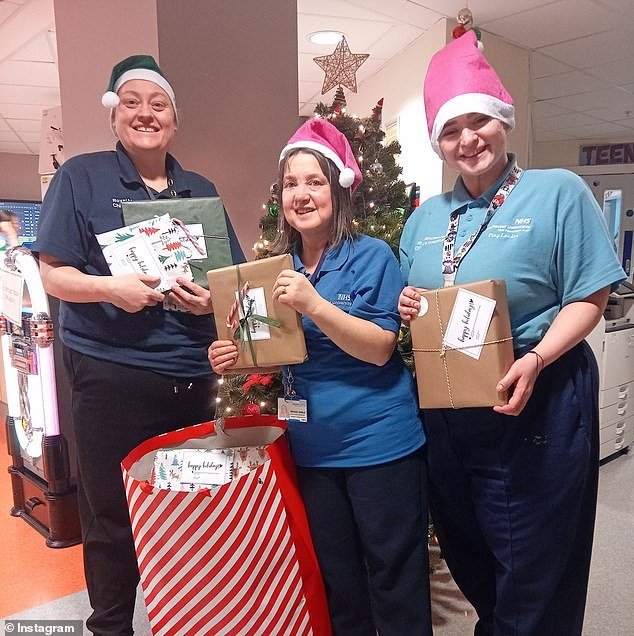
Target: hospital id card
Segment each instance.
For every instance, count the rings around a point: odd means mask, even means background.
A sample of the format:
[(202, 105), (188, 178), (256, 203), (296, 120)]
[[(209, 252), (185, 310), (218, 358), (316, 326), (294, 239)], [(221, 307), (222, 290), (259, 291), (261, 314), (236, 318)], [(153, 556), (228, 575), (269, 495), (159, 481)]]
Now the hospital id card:
[(282, 398), (278, 398), (278, 419), (283, 420), (292, 421), (307, 422), (307, 401), (304, 399), (286, 397)]

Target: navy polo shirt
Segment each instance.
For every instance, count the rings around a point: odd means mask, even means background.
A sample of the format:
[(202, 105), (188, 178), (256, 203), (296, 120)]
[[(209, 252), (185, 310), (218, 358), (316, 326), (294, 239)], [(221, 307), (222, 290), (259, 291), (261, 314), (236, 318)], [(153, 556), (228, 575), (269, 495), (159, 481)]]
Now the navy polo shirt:
[[(302, 364), (284, 368), (286, 385), (289, 368), (293, 378), (293, 388), (299, 397), (307, 400), (308, 423), (290, 423), (288, 430), (295, 460), (298, 465), (312, 467), (346, 467), (375, 465), (403, 457), (418, 449), (424, 442), (424, 435), (417, 411), (416, 394), (412, 377), (397, 350), (382, 368), (360, 360), (346, 353), (335, 344), (305, 315), (302, 320), (309, 359)], [(313, 284), (320, 295), (346, 313), (372, 322), (384, 329), (397, 333), (401, 324), (397, 304), (402, 285), (398, 263), (389, 246), (383, 241), (359, 234), (355, 240), (347, 240), (326, 253), (322, 266)], [(294, 263), (296, 271), (305, 273), (305, 266), (295, 252)]]
[[(94, 235), (124, 226), (121, 201), (149, 200), (150, 195), (138, 172), (119, 142), (115, 151), (95, 152), (74, 157), (65, 162), (54, 176), (43, 202), (35, 251), (51, 256), (89, 275), (109, 276), (110, 272)], [(212, 317), (163, 310), (162, 306), (146, 308), (136, 313), (128, 313), (109, 303), (73, 303), (61, 301), (60, 310), (60, 335), (63, 342), (71, 348), (92, 357), (144, 368), (175, 377), (208, 377), (212, 373), (207, 357), (207, 347), (217, 337)], [(200, 175), (183, 169), (171, 155), (167, 155), (166, 167), (174, 182), (173, 186), (179, 197), (203, 197), (218, 196), (215, 185)], [(244, 256), (228, 218), (227, 219), (233, 262), (244, 262)], [(170, 198), (170, 190), (159, 193), (159, 198)]]

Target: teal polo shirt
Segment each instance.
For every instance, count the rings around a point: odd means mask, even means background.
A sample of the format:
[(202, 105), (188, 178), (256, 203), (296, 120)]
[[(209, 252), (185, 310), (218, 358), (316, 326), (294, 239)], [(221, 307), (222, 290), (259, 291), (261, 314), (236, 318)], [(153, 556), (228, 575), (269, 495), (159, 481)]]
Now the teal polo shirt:
[[(291, 422), (288, 429), (294, 459), (298, 465), (309, 467), (356, 467), (380, 464), (405, 456), (422, 446), (425, 439), (417, 411), (416, 392), (411, 374), (405, 366), (399, 353), (395, 351), (387, 364), (381, 367), (359, 360), (341, 350), (305, 315), (302, 320), (309, 359), (301, 364), (285, 368), (285, 385), (290, 367), (293, 378), (293, 388), (298, 396), (307, 400), (308, 423)], [(397, 304), (402, 285), (398, 264), (389, 246), (383, 241), (358, 234), (354, 240), (346, 240), (335, 248), (329, 249), (313, 284), (322, 297), (348, 314), (370, 321), (384, 329), (397, 333), (400, 326)], [(294, 263), (296, 271), (306, 273), (305, 267), (295, 252)]]
[[(515, 349), (540, 341), (562, 307), (585, 298), (604, 287), (625, 279), (626, 275), (619, 263), (606, 227), (601, 210), (585, 182), (572, 172), (561, 169), (527, 170), (460, 264), (455, 281), (456, 285), (488, 279), (502, 279), (506, 281), (511, 324)], [(457, 211), (460, 216), (455, 252), (483, 222), (490, 202), (511, 169), (511, 160), (500, 180), (474, 201), (459, 177), (452, 191), (430, 198), (415, 210), (405, 225), (400, 244), (401, 271), (406, 284), (428, 289), (442, 287), (442, 250), (451, 212)]]

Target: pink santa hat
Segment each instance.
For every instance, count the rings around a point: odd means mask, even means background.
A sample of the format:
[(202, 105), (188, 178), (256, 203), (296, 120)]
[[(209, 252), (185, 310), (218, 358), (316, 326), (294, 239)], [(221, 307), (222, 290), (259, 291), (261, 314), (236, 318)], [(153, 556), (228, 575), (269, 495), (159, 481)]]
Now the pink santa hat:
[(424, 82), (424, 99), (430, 140), (434, 151), (443, 159), (437, 140), (446, 122), (458, 116), (473, 112), (485, 114), (502, 121), (512, 129), (515, 125), (513, 100), (502, 84), (499, 77), (478, 48), (475, 31), (469, 30), (465, 34), (449, 43), (434, 55), (430, 62)]
[(307, 121), (296, 131), (280, 154), (280, 162), (294, 149), (310, 149), (318, 152), (333, 162), (340, 172), (339, 183), (344, 188), (352, 187), (353, 192), (362, 181), (362, 175), (353, 152), (345, 135), (329, 122), (320, 118), (314, 118)]

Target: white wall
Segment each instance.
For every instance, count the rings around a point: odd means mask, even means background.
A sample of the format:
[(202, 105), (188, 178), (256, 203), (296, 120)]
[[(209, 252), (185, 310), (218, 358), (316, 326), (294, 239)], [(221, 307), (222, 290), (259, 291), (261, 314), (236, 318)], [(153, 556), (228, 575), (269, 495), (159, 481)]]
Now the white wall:
[[(378, 73), (361, 83), (357, 95), (347, 92), (348, 111), (363, 116), (368, 115), (378, 100), (384, 96), (383, 117), (384, 126), (398, 119), (399, 123), (399, 139), (402, 149), (399, 162), (403, 169), (403, 178), (405, 182), (415, 181), (421, 188), (421, 201), (452, 187), (456, 177), (455, 173), (446, 168), (432, 150), (428, 137), (423, 98), (423, 83), (429, 61), (434, 53), (451, 40), (451, 33), (456, 23), (442, 18), (404, 51), (385, 65)], [(510, 150), (517, 154), (520, 165), (528, 166), (530, 139), (529, 110), (529, 51), (511, 44), (484, 31), (483, 36), (486, 57), (497, 71), (505, 87), (513, 97), (516, 109), (516, 127), (509, 137)]]
[(578, 166), (580, 161), (580, 148), (583, 146), (593, 146), (614, 143), (630, 143), (634, 142), (634, 132), (629, 136), (614, 138), (577, 140), (546, 142), (534, 142), (532, 150), (531, 167), (534, 168), (571, 167)]
[(399, 123), (399, 142), (403, 151), (398, 160), (403, 169), (403, 180), (407, 183), (414, 182), (421, 187), (421, 201), (441, 192), (442, 184), (442, 163), (432, 150), (426, 129), (423, 99), (423, 82), (429, 58), (446, 43), (446, 20), (442, 19), (435, 24), (402, 53), (388, 62), (378, 73), (359, 84), (357, 95), (346, 90), (347, 110), (362, 116), (368, 116), (379, 99), (384, 98), (382, 117), (384, 126), (398, 119)]

